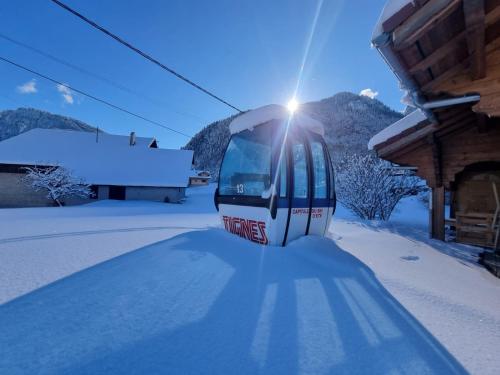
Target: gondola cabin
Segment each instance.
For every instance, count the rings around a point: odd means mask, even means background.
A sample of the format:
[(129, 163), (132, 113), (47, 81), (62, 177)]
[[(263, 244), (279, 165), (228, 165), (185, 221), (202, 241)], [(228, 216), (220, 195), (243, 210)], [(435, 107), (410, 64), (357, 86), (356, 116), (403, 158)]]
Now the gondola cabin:
[(334, 174), (326, 144), (323, 138), (324, 130), (321, 123), (301, 113), (290, 113), (286, 108), (276, 105), (269, 105), (240, 115), (229, 125), (231, 137), (221, 164), (218, 187), (214, 199), (225, 229), (232, 233), (261, 244), (284, 246), (291, 241), (301, 236), (310, 234), (323, 236), (326, 232), (335, 208)]

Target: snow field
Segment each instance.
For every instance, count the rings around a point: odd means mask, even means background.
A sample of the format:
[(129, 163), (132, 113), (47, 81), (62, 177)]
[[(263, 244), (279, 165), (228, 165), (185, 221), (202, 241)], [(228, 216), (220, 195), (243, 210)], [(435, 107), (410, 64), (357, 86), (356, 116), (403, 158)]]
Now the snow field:
[(401, 202), (390, 223), (362, 222), (340, 207), (331, 226), (330, 239), (307, 237), (294, 242), (286, 248), (262, 247), (222, 231), (212, 201), (213, 187), (190, 189), (187, 201), (180, 205), (145, 202), (103, 202), (77, 207), (0, 210), (0, 330), (0, 373), (17, 374), (163, 373), (176, 374), (219, 373), (263, 374), (390, 373), (466, 373), (497, 374), (500, 314), (500, 281), (474, 262), (477, 251), (470, 247), (428, 240), (426, 232), (427, 210), (414, 197)]
[(281, 374), (374, 373), (462, 373), (464, 369), (380, 284), (369, 269), (353, 256), (336, 247), (331, 240), (311, 237), (296, 241), (286, 249), (260, 246), (232, 236), (219, 228), (188, 232), (113, 259), (49, 285), (3, 306), (0, 311), (0, 318), (4, 323), (0, 329), (0, 345), (7, 349), (0, 359), (0, 372), (17, 373), (51, 373), (92, 374), (97, 373), (168, 374), (229, 373), (252, 374), (258, 373)]

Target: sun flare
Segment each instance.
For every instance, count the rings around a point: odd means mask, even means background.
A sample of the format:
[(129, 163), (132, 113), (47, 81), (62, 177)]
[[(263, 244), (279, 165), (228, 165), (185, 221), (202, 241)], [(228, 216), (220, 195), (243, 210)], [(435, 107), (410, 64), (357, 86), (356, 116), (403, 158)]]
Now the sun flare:
[(291, 113), (293, 113), (298, 109), (299, 105), (298, 101), (294, 98), (293, 98), (288, 102), (287, 107), (288, 111)]

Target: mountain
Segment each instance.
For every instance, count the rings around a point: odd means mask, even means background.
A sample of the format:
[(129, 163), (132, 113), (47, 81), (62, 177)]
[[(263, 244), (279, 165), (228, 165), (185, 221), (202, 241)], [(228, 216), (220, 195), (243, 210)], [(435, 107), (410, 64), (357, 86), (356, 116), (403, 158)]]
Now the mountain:
[[(392, 110), (377, 99), (373, 99), (347, 92), (342, 92), (330, 97), (319, 101), (302, 104), (299, 110), (324, 123), (325, 129), (325, 139), (329, 147), (334, 162), (344, 153), (368, 153), (367, 144), (370, 138), (379, 131), (403, 117), (402, 113)], [(195, 167), (200, 170), (209, 170), (213, 176), (217, 176), (221, 160), (230, 136), (229, 131), (229, 124), (236, 116), (214, 122), (204, 128), (193, 137), (184, 148), (194, 150)]]
[(193, 150), (194, 152), (194, 164), (196, 169), (201, 170), (210, 171), (212, 176), (218, 176), (219, 168), (226, 147), (229, 141), (230, 136), (229, 129), (230, 122), (238, 115), (234, 115), (225, 119), (214, 122), (205, 127), (191, 138), (191, 139), (182, 149)]
[(35, 128), (39, 128), (50, 129), (50, 128), (71, 130), (86, 131), (90, 132), (95, 130), (95, 128), (81, 121), (67, 117), (31, 108), (19, 108), (15, 110), (8, 110), (0, 111), (0, 141), (28, 131)]

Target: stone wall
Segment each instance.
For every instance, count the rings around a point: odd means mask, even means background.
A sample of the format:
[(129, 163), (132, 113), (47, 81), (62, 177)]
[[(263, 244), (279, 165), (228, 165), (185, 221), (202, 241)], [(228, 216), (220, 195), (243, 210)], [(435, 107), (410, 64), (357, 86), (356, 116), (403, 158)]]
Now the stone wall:
[(13, 207), (34, 207), (53, 206), (54, 204), (51, 200), (46, 198), (46, 193), (42, 192), (37, 192), (22, 180), (24, 173), (0, 173), (0, 208)]

